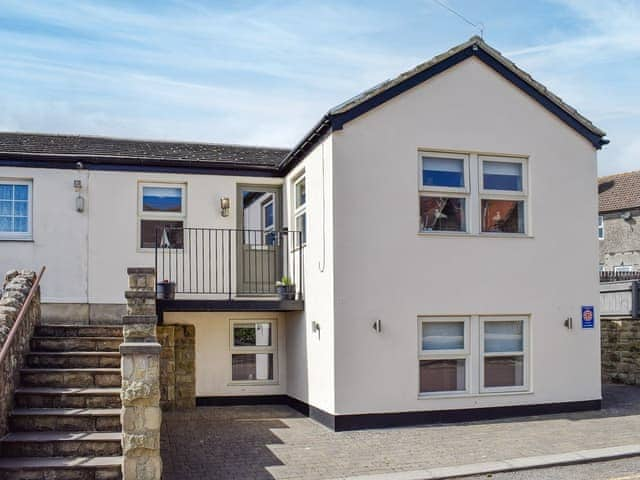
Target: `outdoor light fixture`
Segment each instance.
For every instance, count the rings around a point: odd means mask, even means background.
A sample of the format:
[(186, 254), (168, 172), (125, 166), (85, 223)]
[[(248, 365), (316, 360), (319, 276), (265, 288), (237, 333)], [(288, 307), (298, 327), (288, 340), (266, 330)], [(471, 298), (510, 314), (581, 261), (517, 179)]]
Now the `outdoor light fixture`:
[(85, 199), (80, 193), (82, 186), (81, 180), (77, 179), (73, 182), (74, 189), (78, 195), (77, 196), (75, 202), (76, 211), (80, 213), (84, 211), (85, 207)]
[(224, 217), (228, 217), (230, 212), (230, 201), (229, 197), (222, 197), (220, 200), (221, 215)]

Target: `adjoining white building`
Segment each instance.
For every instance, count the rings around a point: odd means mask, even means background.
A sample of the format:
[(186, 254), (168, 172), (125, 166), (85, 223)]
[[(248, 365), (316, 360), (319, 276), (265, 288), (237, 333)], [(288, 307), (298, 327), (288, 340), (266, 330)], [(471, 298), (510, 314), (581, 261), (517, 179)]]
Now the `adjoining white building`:
[[(196, 391), (199, 404), (252, 400), (285, 401), (336, 430), (600, 408), (600, 327), (580, 329), (581, 307), (598, 303), (597, 177), (595, 152), (606, 143), (605, 133), (476, 36), (449, 51), (330, 110), (292, 151), (265, 148), (12, 133), (0, 133), (0, 268), (48, 266), (42, 292), (49, 321), (116, 322), (123, 310), (127, 266), (156, 266), (158, 279), (175, 283), (176, 299), (158, 302), (161, 321), (196, 325)], [(294, 284), (295, 298), (282, 300), (275, 296), (277, 280)], [(572, 316), (573, 329), (564, 325)]]

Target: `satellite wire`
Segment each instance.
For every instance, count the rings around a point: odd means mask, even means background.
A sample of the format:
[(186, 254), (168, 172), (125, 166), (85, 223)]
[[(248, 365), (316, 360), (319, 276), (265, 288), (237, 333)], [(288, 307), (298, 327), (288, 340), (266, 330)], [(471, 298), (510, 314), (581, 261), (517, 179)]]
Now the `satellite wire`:
[(484, 32), (484, 24), (481, 22), (474, 23), (458, 12), (440, 0), (432, 0), (437, 4), (447, 10), (461, 19), (468, 24), (478, 29), (480, 33), (480, 37), (483, 38)]

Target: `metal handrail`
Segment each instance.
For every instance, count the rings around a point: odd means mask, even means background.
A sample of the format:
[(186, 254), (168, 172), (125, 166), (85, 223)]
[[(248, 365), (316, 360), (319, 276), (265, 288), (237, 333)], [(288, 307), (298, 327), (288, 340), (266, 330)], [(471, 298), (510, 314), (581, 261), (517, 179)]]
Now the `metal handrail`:
[(13, 340), (17, 334), (18, 330), (35, 295), (38, 289), (40, 281), (47, 267), (43, 266), (32, 285), (26, 299), (22, 306), (1, 350), (0, 351), (0, 365), (3, 363), (11, 348), (13, 343)]

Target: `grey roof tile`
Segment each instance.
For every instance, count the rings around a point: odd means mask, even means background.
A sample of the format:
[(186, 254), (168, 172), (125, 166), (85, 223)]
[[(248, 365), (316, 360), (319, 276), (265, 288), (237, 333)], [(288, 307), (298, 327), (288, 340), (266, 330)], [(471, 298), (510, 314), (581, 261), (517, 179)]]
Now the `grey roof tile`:
[(288, 153), (287, 149), (222, 144), (141, 140), (91, 136), (41, 134), (13, 132), (0, 132), (0, 154), (60, 156), (62, 160), (76, 161), (83, 157), (90, 158), (118, 159), (123, 160), (190, 162), (202, 163), (203, 165), (218, 164), (241, 166), (276, 167)]
[(599, 200), (599, 212), (604, 213), (629, 209), (640, 208), (640, 171), (634, 171), (616, 174), (599, 178), (598, 182)]

